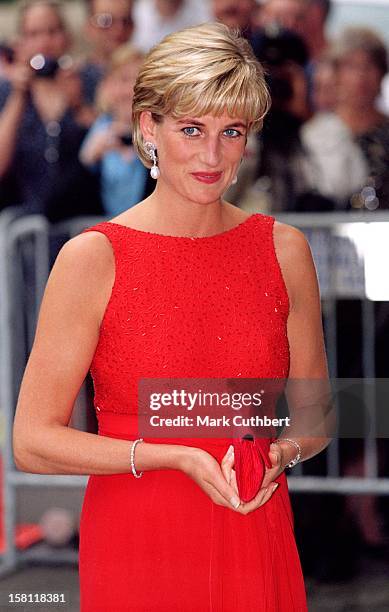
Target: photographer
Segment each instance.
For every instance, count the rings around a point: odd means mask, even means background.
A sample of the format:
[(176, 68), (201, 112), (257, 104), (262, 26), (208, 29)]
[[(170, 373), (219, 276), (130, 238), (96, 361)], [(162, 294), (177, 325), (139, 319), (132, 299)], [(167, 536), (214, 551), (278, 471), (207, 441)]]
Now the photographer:
[(83, 99), (83, 84), (74, 66), (71, 56), (67, 54), (71, 41), (61, 11), (60, 5), (50, 0), (38, 0), (23, 5), (20, 10), (17, 41), (14, 60), (8, 70), (8, 79), (0, 81), (0, 140), (2, 144), (0, 152), (0, 209), (12, 204), (21, 204), (27, 213), (45, 214), (51, 221), (57, 221), (80, 214), (99, 214), (101, 210), (96, 180), (78, 161), (78, 150), (93, 118)]
[(253, 49), (257, 58), (266, 66), (268, 82), (272, 96), (272, 106), (263, 130), (260, 135), (260, 153), (257, 173), (262, 187), (261, 196), (264, 200), (260, 204), (273, 211), (288, 211), (295, 210), (299, 199), (306, 187), (302, 169), (303, 151), (299, 134), (301, 126), (309, 115), (307, 80), (304, 69), (308, 60), (308, 52), (302, 38), (293, 32), (275, 25), (256, 32), (252, 40)]
[(135, 152), (132, 141), (132, 117), (131, 106), (135, 81), (144, 57), (142, 52), (128, 44), (119, 48), (113, 53), (110, 65), (104, 78), (97, 91), (97, 108), (99, 115), (89, 131), (80, 151), (80, 161), (99, 176), (104, 213), (109, 216), (115, 215), (136, 204), (149, 195), (154, 190), (155, 182)]

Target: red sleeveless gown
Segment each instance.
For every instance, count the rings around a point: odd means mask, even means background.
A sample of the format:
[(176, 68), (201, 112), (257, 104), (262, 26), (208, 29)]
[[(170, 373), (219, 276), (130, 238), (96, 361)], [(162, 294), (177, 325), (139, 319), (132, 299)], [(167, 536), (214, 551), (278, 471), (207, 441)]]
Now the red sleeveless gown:
[[(258, 213), (250, 216), (234, 228), (212, 236), (192, 238), (162, 235), (130, 228), (111, 222), (102, 222), (85, 230), (103, 232), (110, 242), (115, 256), (115, 280), (102, 322), (99, 340), (91, 365), (95, 394), (94, 400), (100, 435), (132, 440), (139, 437), (137, 417), (137, 385), (140, 378), (287, 378), (289, 370), (289, 348), (286, 326), (289, 309), (288, 296), (276, 255), (273, 238), (273, 217)], [(304, 581), (294, 535), (294, 522), (285, 471), (278, 477), (279, 487), (267, 503), (247, 515), (240, 515), (232, 509), (215, 504), (191, 478), (179, 470), (149, 470), (137, 479), (132, 475), (129, 462), (129, 474), (90, 475), (83, 500), (80, 527), (79, 567), (81, 612), (307, 612), (307, 605)], [(231, 438), (175, 439), (171, 443), (201, 446), (220, 462), (231, 442)]]

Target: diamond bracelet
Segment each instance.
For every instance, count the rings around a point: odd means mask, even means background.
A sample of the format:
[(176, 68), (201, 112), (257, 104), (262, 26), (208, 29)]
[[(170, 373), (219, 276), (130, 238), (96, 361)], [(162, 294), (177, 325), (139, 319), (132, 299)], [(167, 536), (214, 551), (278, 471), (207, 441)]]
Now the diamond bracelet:
[(285, 441), (291, 443), (297, 449), (297, 453), (294, 459), (288, 463), (288, 464), (284, 467), (289, 468), (293, 467), (300, 461), (302, 452), (301, 446), (294, 440), (287, 438), (280, 438), (274, 441), (276, 443), (281, 441)]
[(135, 478), (139, 478), (143, 475), (143, 471), (138, 474), (136, 471), (134, 463), (134, 457), (135, 447), (138, 442), (142, 442), (144, 438), (139, 438), (134, 441), (131, 447), (130, 457), (131, 461), (131, 466), (132, 472)]

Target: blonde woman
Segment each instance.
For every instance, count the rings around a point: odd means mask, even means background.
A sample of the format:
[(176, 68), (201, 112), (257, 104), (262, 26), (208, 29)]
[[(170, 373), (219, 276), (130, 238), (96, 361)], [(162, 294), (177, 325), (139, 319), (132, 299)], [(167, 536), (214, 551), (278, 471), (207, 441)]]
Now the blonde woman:
[(125, 45), (114, 52), (108, 71), (100, 85), (97, 94), (97, 106), (100, 114), (86, 136), (80, 152), (80, 159), (84, 165), (99, 175), (101, 194), (104, 211), (108, 216), (119, 214), (139, 202), (153, 192), (154, 184), (145, 167), (137, 155), (132, 144), (132, 120), (131, 113), (133, 89), (139, 69), (143, 60), (143, 54), (131, 45)]
[[(307, 610), (304, 582), (293, 530), (293, 518), (284, 468), (319, 453), (328, 443), (328, 438), (264, 439), (266, 469), (258, 491), (249, 500), (240, 487), (249, 485), (254, 473), (239, 481), (230, 437), (180, 438), (180, 431), (168, 430), (164, 438), (141, 436), (138, 424), (138, 383), (145, 379), (243, 378), (327, 378), (317, 281), (309, 247), (302, 233), (263, 214), (248, 215), (223, 199), (223, 194), (236, 177), (250, 130), (258, 130), (270, 103), (262, 69), (245, 40), (222, 24), (210, 23), (173, 33), (151, 50), (138, 75), (133, 98), (133, 137), (136, 150), (156, 181), (155, 192), (145, 200), (111, 220), (94, 225), (65, 243), (54, 265), (43, 299), (35, 342), (21, 388), (14, 429), (15, 460), (21, 470), (45, 473), (89, 474), (80, 523), (80, 579), (82, 612), (131, 611), (303, 612)], [(89, 367), (94, 378), (99, 435), (67, 428), (75, 399)]]

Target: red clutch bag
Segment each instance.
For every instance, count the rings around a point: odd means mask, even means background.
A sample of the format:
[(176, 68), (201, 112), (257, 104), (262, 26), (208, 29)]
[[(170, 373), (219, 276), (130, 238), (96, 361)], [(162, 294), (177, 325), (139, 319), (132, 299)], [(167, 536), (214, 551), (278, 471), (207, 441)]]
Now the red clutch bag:
[(268, 453), (270, 449), (270, 440), (266, 438), (233, 438), (234, 454), (234, 466), (240, 499), (245, 502), (252, 500), (258, 492), (261, 486), (265, 473), (265, 467), (270, 468), (272, 465)]

